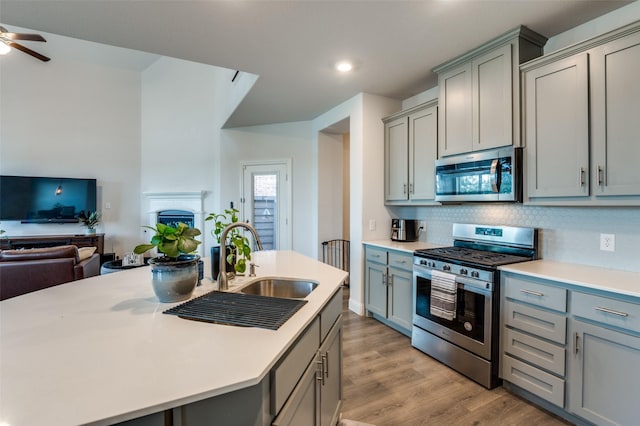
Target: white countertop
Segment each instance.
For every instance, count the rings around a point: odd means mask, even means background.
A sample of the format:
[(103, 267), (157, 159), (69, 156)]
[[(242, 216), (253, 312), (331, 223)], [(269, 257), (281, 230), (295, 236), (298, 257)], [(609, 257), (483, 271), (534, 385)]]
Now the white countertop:
[(443, 247), (443, 245), (438, 245), (422, 241), (408, 242), (403, 242), (395, 241), (389, 239), (385, 240), (381, 240), (365, 241), (362, 243), (366, 245), (377, 246), (383, 248), (412, 253), (416, 250), (421, 249), (434, 248)]
[(640, 297), (640, 272), (626, 271), (566, 263), (548, 260), (537, 260), (535, 261), (500, 266), (501, 270), (538, 278), (553, 280), (597, 290), (607, 291), (634, 297)]
[[(160, 304), (152, 291), (150, 268), (144, 267), (95, 277), (58, 286), (0, 302), (0, 423), (13, 426), (38, 425), (107, 424), (134, 418), (257, 384), (338, 289), (347, 273), (302, 255), (288, 251), (264, 251), (251, 254), (259, 277), (280, 276), (311, 279), (320, 283), (306, 298), (307, 303), (277, 331), (255, 328), (219, 325), (182, 319), (161, 312), (177, 304)], [(215, 289), (214, 283), (208, 282), (197, 288), (194, 297)], [(232, 290), (241, 286), (234, 280), (229, 282)], [(205, 259), (205, 272), (210, 269)]]

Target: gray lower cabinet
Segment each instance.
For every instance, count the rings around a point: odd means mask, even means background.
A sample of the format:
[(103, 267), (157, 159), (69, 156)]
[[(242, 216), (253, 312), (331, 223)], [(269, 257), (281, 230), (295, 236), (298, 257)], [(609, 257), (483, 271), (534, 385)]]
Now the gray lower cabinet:
[(342, 403), (342, 362), (341, 358), (342, 348), (342, 334), (341, 319), (338, 320), (300, 379), (290, 396), (273, 423), (274, 426), (294, 425), (312, 425), (325, 426), (336, 424), (338, 420)]
[[(271, 383), (272, 395), (272, 412), (278, 413), (272, 424), (276, 426), (289, 425), (306, 425), (327, 426), (337, 423), (342, 405), (342, 324), (341, 315), (342, 297), (341, 290), (325, 308), (320, 316), (318, 335), (311, 327), (312, 337), (315, 341), (315, 348), (310, 361), (306, 349), (288, 356), (273, 370)], [(294, 367), (302, 362), (306, 367), (301, 375)], [(303, 346), (307, 334), (300, 339)], [(281, 373), (280, 379), (273, 374)], [(289, 383), (294, 384), (289, 389)], [(280, 404), (286, 397), (286, 402)], [(321, 320), (326, 316), (326, 321)]]
[(559, 407), (564, 407), (565, 384), (565, 361), (567, 290), (542, 280), (504, 274), (501, 283), (502, 304), (501, 339), (502, 351), (500, 377)]
[(593, 290), (569, 283), (538, 278), (503, 271), (501, 282), (501, 377), (508, 388), (579, 425), (587, 422), (599, 425), (626, 425), (637, 424), (640, 412), (637, 401), (640, 388), (640, 299), (618, 294)]
[(598, 425), (626, 425), (637, 424), (640, 413), (638, 398), (640, 394), (640, 324), (640, 304), (600, 296), (574, 292), (572, 300), (572, 309), (575, 315), (570, 322), (571, 354), (568, 361), (570, 386), (568, 394), (568, 407), (571, 412)]
[(366, 310), (377, 319), (408, 336), (411, 335), (412, 322), (413, 298), (412, 282), (413, 278), (413, 258), (412, 254), (366, 245), (365, 250), (366, 261), (365, 268), (365, 284), (366, 288), (365, 299)]

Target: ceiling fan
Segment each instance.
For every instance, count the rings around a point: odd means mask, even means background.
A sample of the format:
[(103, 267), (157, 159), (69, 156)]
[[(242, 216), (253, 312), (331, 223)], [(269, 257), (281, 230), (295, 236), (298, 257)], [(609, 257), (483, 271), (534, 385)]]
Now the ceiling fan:
[(13, 33), (8, 31), (0, 25), (0, 49), (3, 43), (6, 46), (14, 48), (30, 55), (42, 61), (46, 62), (51, 59), (22, 45), (14, 41), (17, 40), (35, 41), (46, 42), (46, 40), (40, 34)]

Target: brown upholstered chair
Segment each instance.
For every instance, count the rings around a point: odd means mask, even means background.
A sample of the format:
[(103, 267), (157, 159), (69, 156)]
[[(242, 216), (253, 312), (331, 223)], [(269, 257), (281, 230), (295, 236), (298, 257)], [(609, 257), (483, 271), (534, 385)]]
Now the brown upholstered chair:
[(0, 250), (0, 300), (6, 299), (53, 286), (97, 275), (100, 269), (100, 254), (93, 254), (82, 261), (79, 256), (78, 247), (71, 245), (54, 247), (23, 250)]

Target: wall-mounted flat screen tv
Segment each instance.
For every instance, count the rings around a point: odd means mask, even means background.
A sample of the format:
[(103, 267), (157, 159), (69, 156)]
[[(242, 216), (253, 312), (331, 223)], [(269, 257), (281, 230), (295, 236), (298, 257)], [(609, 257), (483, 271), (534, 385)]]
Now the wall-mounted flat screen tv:
[(78, 215), (82, 212), (92, 212), (96, 210), (96, 179), (11, 176), (1, 175), (0, 180), (0, 220), (11, 221), (20, 221), (24, 223), (71, 223), (78, 222)]

